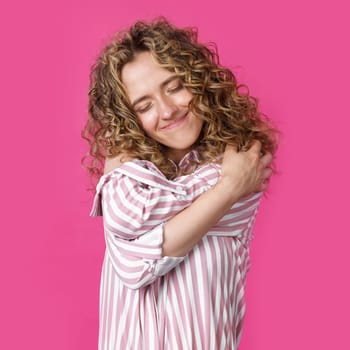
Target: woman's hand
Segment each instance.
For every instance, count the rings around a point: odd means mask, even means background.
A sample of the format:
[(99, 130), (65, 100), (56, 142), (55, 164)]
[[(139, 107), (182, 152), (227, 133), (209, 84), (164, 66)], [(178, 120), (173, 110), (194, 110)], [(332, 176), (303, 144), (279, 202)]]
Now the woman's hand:
[(124, 162), (132, 160), (132, 158), (126, 156), (126, 155), (121, 154), (111, 158), (105, 158), (104, 173), (105, 174), (109, 173), (110, 172), (121, 165)]
[(272, 160), (271, 154), (266, 154), (260, 157), (261, 147), (260, 142), (255, 141), (249, 150), (239, 152), (232, 146), (227, 146), (224, 153), (221, 168), (221, 176), (217, 184), (208, 190), (200, 196), (188, 207), (165, 223), (164, 230), (163, 256), (183, 256), (188, 253), (201, 238), (224, 216), (234, 203), (238, 202), (242, 198), (255, 192), (263, 191), (267, 186), (267, 181), (272, 172), (269, 166)]
[(272, 156), (269, 152), (262, 156), (261, 155), (261, 143), (258, 141), (254, 141), (253, 145), (246, 151), (237, 152), (234, 146), (227, 145), (223, 157), (221, 175), (221, 177), (218, 183), (229, 193), (231, 193), (234, 201), (253, 193), (263, 191), (267, 188), (268, 180), (272, 173), (270, 166), (272, 161)]

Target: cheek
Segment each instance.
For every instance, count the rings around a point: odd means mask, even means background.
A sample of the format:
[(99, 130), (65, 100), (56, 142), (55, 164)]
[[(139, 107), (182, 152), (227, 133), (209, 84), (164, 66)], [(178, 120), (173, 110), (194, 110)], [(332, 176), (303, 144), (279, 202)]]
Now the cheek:
[(152, 135), (152, 133), (154, 133), (156, 126), (156, 120), (153, 114), (151, 113), (147, 114), (147, 113), (140, 116), (139, 115), (139, 119), (141, 123), (143, 129), (148, 135)]
[(198, 137), (203, 127), (203, 121), (197, 118), (196, 119), (196, 130), (198, 135)]
[(182, 100), (184, 104), (188, 105), (191, 100), (193, 97), (192, 93), (190, 91), (186, 90), (185, 90), (183, 95), (182, 96)]
[(193, 97), (192, 93), (188, 90), (186, 89), (182, 89), (181, 91), (173, 95), (173, 103), (179, 106), (185, 107), (184, 106), (188, 107), (189, 103)]

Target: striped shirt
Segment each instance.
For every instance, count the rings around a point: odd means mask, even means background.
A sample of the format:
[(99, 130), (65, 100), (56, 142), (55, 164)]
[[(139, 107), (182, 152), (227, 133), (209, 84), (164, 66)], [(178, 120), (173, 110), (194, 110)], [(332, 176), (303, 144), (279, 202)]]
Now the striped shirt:
[[(162, 256), (163, 226), (166, 221), (188, 206), (199, 196), (215, 184), (220, 176), (220, 164), (203, 164), (190, 174), (169, 181), (152, 162), (142, 160), (132, 160), (101, 177), (97, 185), (91, 216), (103, 215), (106, 250), (103, 263), (100, 289), (99, 350), (142, 349), (146, 350), (205, 349), (237, 349), (240, 340), (245, 309), (244, 291), (245, 277), (250, 265), (249, 254), (249, 243), (252, 237), (252, 230), (260, 199), (261, 193), (251, 195), (236, 203), (225, 215), (185, 257)], [(190, 151), (178, 165), (185, 168), (188, 160), (196, 156), (195, 151)]]

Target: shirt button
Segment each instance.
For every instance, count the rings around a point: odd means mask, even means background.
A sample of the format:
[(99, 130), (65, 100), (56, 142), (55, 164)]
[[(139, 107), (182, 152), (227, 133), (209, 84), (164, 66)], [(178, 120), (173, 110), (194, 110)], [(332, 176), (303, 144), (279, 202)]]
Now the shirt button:
[(176, 189), (177, 191), (182, 192), (182, 187), (181, 186), (177, 186)]

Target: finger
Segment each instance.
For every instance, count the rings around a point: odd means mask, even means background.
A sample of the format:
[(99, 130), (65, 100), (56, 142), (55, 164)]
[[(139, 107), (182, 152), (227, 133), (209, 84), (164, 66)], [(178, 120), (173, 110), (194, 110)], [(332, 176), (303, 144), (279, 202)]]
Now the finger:
[(233, 151), (237, 152), (237, 145), (233, 144), (226, 144), (225, 151), (227, 150), (229, 151)]
[(268, 186), (269, 182), (268, 184), (268, 181), (264, 181), (260, 186), (259, 191), (262, 192), (266, 190)]
[(261, 149), (262, 145), (260, 141), (258, 140), (254, 140), (252, 143), (252, 144), (248, 151), (251, 152), (255, 153), (260, 154)]
[(262, 192), (266, 190), (269, 184), (269, 179), (267, 179), (259, 183), (259, 186), (258, 184), (256, 192)]
[(268, 167), (271, 163), (273, 159), (273, 157), (271, 153), (268, 152), (264, 154), (260, 159), (261, 163), (263, 167)]
[(224, 150), (225, 155), (229, 156), (229, 157), (239, 152), (237, 152), (237, 147), (236, 145), (228, 144), (227, 144), (225, 148), (225, 152)]
[(264, 169), (261, 176), (262, 182), (267, 181), (268, 181), (271, 176), (273, 171), (272, 170), (272, 169), (268, 167)]

